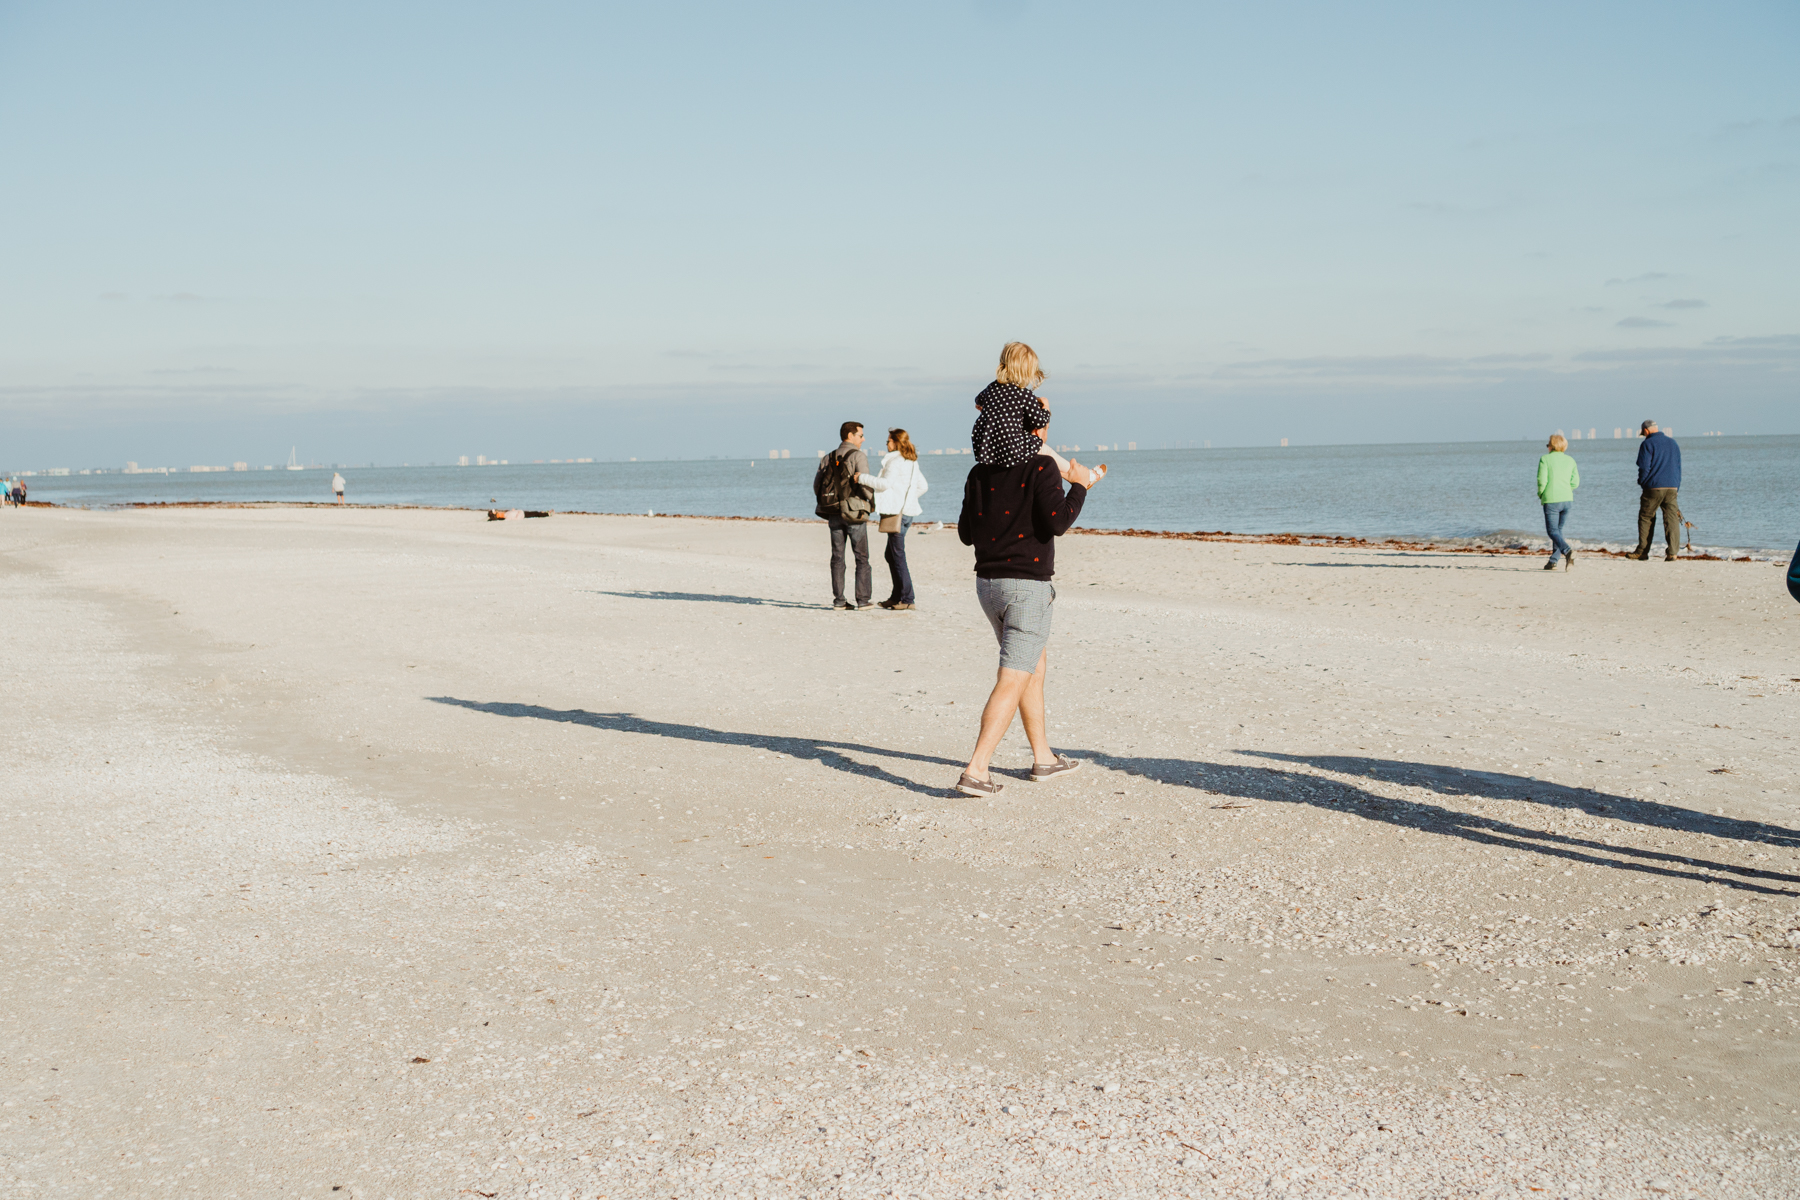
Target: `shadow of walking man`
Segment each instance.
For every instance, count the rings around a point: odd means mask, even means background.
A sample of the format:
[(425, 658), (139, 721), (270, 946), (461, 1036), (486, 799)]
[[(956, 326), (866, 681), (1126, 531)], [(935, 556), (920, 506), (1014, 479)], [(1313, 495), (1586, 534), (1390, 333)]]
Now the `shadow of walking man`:
[(503, 717), (526, 718), (586, 726), (595, 729), (770, 751), (801, 759), (808, 759), (868, 781), (885, 783), (923, 796), (942, 797), (946, 789), (929, 787), (905, 778), (879, 766), (862, 763), (847, 756), (846, 751), (939, 766), (962, 766), (956, 762), (937, 757), (843, 741), (723, 731), (700, 726), (654, 720), (627, 713), (597, 713), (579, 709), (559, 710), (536, 705), (498, 702), (481, 702), (446, 696), (427, 697), (431, 702)]
[[(1696, 881), (1770, 895), (1799, 896), (1800, 876), (1543, 829), (1425, 802), (1389, 798), (1342, 781), (1268, 767), (1240, 767), (1181, 759), (1125, 757), (1094, 751), (1076, 751), (1099, 765), (1175, 785), (1265, 802), (1300, 803), (1481, 844), (1612, 869)], [(1767, 823), (1723, 818), (1673, 806), (1512, 776), (1436, 765), (1346, 756), (1305, 756), (1243, 750), (1244, 755), (1317, 767), (1341, 775), (1372, 777), (1458, 797), (1515, 800), (1586, 813), (1657, 829), (1696, 833), (1784, 847), (1800, 845), (1800, 833)]]

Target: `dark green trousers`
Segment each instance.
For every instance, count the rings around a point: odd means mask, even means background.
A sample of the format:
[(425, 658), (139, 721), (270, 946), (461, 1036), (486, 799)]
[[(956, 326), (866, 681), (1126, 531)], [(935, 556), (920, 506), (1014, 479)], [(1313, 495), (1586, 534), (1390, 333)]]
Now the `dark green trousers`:
[(1668, 557), (1675, 558), (1680, 546), (1681, 515), (1677, 503), (1677, 488), (1645, 488), (1642, 493), (1638, 522), (1638, 544), (1634, 553), (1639, 556), (1647, 556), (1652, 540), (1656, 516), (1660, 508), (1663, 519)]

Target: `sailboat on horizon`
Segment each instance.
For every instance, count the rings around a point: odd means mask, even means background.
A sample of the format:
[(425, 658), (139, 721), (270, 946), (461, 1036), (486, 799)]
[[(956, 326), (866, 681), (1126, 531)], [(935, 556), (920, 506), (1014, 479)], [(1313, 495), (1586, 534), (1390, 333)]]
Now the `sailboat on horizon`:
[(303, 465), (298, 464), (295, 453), (296, 447), (291, 447), (289, 461), (286, 465), (286, 469), (290, 471), (299, 471), (304, 469)]

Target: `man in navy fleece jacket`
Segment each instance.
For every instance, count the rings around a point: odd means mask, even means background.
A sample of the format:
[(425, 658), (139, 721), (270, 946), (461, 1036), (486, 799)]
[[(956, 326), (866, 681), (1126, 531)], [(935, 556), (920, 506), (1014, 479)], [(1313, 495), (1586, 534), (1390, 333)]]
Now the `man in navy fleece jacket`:
[(1672, 437), (1660, 432), (1654, 419), (1642, 422), (1641, 433), (1644, 439), (1637, 457), (1638, 481), (1642, 492), (1638, 522), (1638, 544), (1631, 557), (1640, 561), (1647, 560), (1658, 509), (1662, 513), (1667, 551), (1665, 561), (1675, 561), (1680, 545), (1681, 516), (1677, 503), (1677, 494), (1681, 481), (1681, 456), (1679, 446)]

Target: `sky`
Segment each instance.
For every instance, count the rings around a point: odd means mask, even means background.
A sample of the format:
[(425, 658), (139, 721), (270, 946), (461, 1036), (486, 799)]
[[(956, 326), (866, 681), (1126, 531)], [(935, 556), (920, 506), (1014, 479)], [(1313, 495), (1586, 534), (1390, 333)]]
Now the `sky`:
[(1003, 342), (1028, 340), (1043, 357), (1055, 442), (1248, 445), (1541, 438), (1554, 429), (1627, 427), (1648, 416), (1684, 433), (1800, 433), (1800, 5), (1789, 3), (1109, 4), (981, 0), (901, 4), (309, 3), (0, 3), (0, 467), (286, 461), (453, 461), (460, 453), (512, 458), (805, 454), (833, 444), (840, 419), (909, 427), (923, 446), (961, 446)]

